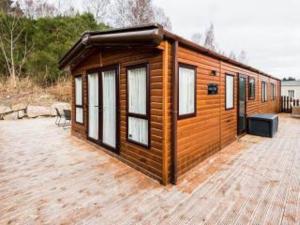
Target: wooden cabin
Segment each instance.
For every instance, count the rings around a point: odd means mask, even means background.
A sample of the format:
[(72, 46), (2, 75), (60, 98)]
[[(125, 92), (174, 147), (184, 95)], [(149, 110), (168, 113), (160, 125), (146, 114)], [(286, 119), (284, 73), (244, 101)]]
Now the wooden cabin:
[(72, 106), (72, 134), (94, 143), (102, 150), (106, 149), (110, 153), (129, 165), (159, 181), (164, 184), (171, 183), (176, 184), (177, 178), (186, 173), (200, 162), (231, 143), (246, 132), (247, 127), (246, 116), (258, 113), (277, 113), (280, 109), (280, 96), (281, 84), (280, 80), (256, 69), (238, 62), (200, 46), (165, 30), (158, 24), (97, 32), (86, 32), (59, 62), (60, 68), (70, 71), (73, 79)]

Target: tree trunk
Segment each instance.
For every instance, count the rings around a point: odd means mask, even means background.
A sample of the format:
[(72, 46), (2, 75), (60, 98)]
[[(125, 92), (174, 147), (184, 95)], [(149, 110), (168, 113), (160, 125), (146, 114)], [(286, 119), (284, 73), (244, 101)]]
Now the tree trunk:
[(14, 60), (14, 42), (13, 33), (11, 30), (11, 38), (10, 42), (11, 42), (10, 48), (11, 54), (10, 53), (11, 59), (11, 71), (10, 78), (11, 86), (15, 88), (16, 88), (16, 72)]

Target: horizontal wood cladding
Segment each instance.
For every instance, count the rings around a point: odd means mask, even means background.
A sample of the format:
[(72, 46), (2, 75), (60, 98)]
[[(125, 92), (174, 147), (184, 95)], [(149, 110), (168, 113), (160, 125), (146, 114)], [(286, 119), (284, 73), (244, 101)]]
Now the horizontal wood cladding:
[[(113, 49), (106, 50), (96, 49), (77, 66), (72, 71), (73, 76), (80, 74), (83, 75), (83, 98), (84, 124), (78, 124), (72, 121), (72, 133), (83, 138), (87, 138), (87, 70), (114, 64), (119, 64), (119, 79), (120, 97), (119, 101), (120, 109), (120, 153), (119, 158), (131, 166), (156, 179), (165, 184), (169, 182), (172, 176), (172, 114), (178, 112), (172, 110), (173, 51), (171, 42), (165, 41), (160, 44), (159, 48), (147, 48), (139, 47), (128, 49)], [(255, 79), (255, 98), (249, 99), (248, 93), (248, 78), (246, 88), (246, 114), (251, 115), (257, 113), (272, 113), (279, 112), (280, 102), (280, 81), (218, 60), (179, 45), (177, 53), (177, 62), (196, 66), (196, 87), (197, 111), (196, 116), (178, 120), (175, 140), (177, 144), (177, 175), (181, 176), (200, 162), (237, 139), (237, 117), (238, 73)], [(151, 141), (149, 149), (134, 144), (127, 141), (127, 119), (126, 115), (127, 99), (127, 88), (126, 67), (148, 62), (150, 69), (150, 113)], [(227, 73), (234, 77), (234, 107), (229, 110), (225, 110), (225, 77)], [(261, 81), (267, 82), (268, 99), (265, 103), (261, 101)], [(218, 84), (218, 93), (214, 95), (208, 95), (208, 84)], [(74, 79), (73, 81), (72, 115), (75, 119)], [(271, 97), (271, 82), (276, 88), (276, 96), (274, 101)]]
[[(72, 72), (73, 75), (78, 74), (83, 74), (84, 78), (84, 124), (80, 125), (73, 122), (72, 125), (72, 133), (87, 138), (87, 83), (87, 76), (86, 72), (87, 70), (104, 66), (116, 64), (120, 65), (120, 76), (119, 80), (120, 94), (120, 153), (119, 157), (129, 165), (154, 178), (162, 182), (162, 146), (163, 128), (162, 117), (163, 113), (162, 94), (163, 76), (162, 71), (162, 51), (154, 48), (151, 49), (136, 48), (132, 49), (120, 49), (100, 50), (96, 51), (88, 57), (83, 60)], [(151, 141), (149, 149), (140, 146), (127, 141), (126, 116), (127, 99), (126, 92), (127, 87), (126, 72), (126, 66), (139, 64), (142, 63), (149, 63), (150, 71), (150, 113)], [(74, 92), (74, 85), (73, 87), (72, 116), (75, 117)]]
[[(238, 74), (242, 74), (247, 76), (255, 78), (255, 97), (252, 101), (248, 99), (248, 79), (246, 89), (246, 114), (249, 115), (257, 113), (274, 113), (279, 112), (280, 100), (280, 81), (255, 73), (204, 55), (184, 47), (180, 46), (178, 52), (178, 62), (189, 64), (197, 67), (197, 116), (177, 121), (177, 153), (178, 163), (177, 161), (178, 176), (182, 175), (203, 160), (218, 151), (222, 148), (236, 140), (237, 136), (237, 120)], [(225, 74), (229, 74), (234, 76), (234, 105), (233, 109), (225, 110)], [(268, 102), (261, 102), (261, 80), (267, 81), (268, 91)], [(218, 84), (218, 94), (214, 95), (208, 95), (207, 90), (207, 85), (211, 83)], [(271, 87), (270, 83), (276, 84), (276, 96), (274, 100), (271, 100)], [(212, 71), (215, 71), (216, 76), (212, 76)]]

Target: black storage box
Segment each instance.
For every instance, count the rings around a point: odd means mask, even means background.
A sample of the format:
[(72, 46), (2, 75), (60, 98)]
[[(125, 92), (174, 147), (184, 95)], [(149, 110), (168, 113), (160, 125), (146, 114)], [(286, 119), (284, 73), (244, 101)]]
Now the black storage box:
[(257, 115), (250, 116), (247, 118), (248, 122), (248, 129), (247, 129), (249, 134), (261, 136), (266, 137), (273, 137), (277, 131), (278, 129), (278, 116), (274, 114), (255, 114)]

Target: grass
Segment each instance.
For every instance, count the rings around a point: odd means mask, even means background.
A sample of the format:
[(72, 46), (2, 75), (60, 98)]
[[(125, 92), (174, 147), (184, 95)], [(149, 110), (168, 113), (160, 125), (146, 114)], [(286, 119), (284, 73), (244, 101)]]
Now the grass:
[(0, 79), (0, 105), (11, 105), (19, 103), (23, 103), (37, 105), (48, 106), (57, 101), (70, 102), (71, 98), (71, 80), (64, 78), (60, 79), (56, 84), (48, 87), (42, 87), (33, 82), (29, 77), (24, 78), (17, 80), (17, 87), (15, 88), (11, 86), (9, 80), (5, 79)]

